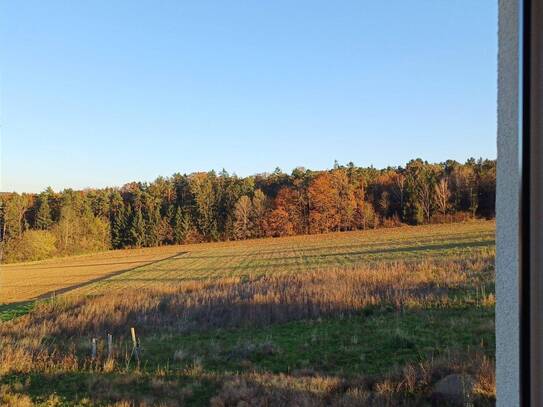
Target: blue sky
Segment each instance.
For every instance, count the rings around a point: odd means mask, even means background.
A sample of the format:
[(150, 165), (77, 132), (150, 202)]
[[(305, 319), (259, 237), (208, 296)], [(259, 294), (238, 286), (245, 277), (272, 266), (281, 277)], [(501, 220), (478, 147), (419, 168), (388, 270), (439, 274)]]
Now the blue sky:
[(150, 181), (160, 175), (224, 168), (239, 175), (303, 166), (314, 169), (330, 168), (335, 160), (366, 166), (400, 165), (417, 156), (430, 161), (496, 156), (496, 88), (497, 8), (495, 0), (331, 1), (97, 1), (39, 1), (1, 1), (0, 6), (0, 81), (1, 191), (37, 192), (49, 185), (55, 189), (118, 186), (130, 181)]

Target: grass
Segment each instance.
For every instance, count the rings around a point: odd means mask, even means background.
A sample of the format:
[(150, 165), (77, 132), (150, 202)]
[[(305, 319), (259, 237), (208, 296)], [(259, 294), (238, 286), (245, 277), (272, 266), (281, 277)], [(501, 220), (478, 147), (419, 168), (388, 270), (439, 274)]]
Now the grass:
[(26, 314), (32, 310), (35, 306), (35, 302), (31, 301), (21, 301), (23, 302), (0, 305), (0, 321), (8, 321), (10, 320)]
[(448, 352), (466, 349), (481, 350), (488, 356), (492, 356), (495, 344), (492, 325), (493, 311), (491, 307), (421, 310), (399, 313), (393, 310), (375, 309), (370, 315), (348, 316), (341, 318), (299, 321), (265, 327), (256, 331), (250, 328), (197, 333), (181, 336), (154, 336), (144, 342), (149, 367), (160, 368), (168, 360), (170, 369), (183, 369), (198, 359), (208, 370), (220, 373), (225, 371), (240, 372), (252, 369), (274, 373), (287, 373), (297, 370), (309, 369), (343, 377), (367, 374), (384, 374), (393, 366), (419, 362), (428, 358), (442, 356)]
[[(53, 299), (0, 306), (0, 315), (12, 321), (0, 323), (0, 405), (212, 405), (216, 406), (261, 405), (445, 405), (432, 394), (433, 385), (450, 373), (470, 374), (476, 385), (471, 401), (474, 405), (493, 405), (495, 399), (494, 370), (494, 222), (484, 221), (463, 224), (426, 226), (312, 236), (180, 246), (172, 249), (168, 256), (151, 264), (137, 265), (124, 272), (97, 281), (95, 276)], [(135, 326), (142, 342), (141, 364), (130, 358), (129, 328)], [(83, 261), (81, 257), (32, 264), (36, 269), (45, 265), (54, 268)], [(114, 335), (114, 356), (108, 359), (105, 348), (106, 332)], [(90, 359), (90, 338), (98, 337), (98, 358)], [(98, 273), (100, 256), (113, 256), (110, 252), (93, 257), (94, 273)], [(124, 257), (116, 257), (116, 264), (132, 261), (131, 252), (124, 252)]]
[(51, 297), (92, 282), (108, 278), (116, 274), (121, 273), (155, 262), (163, 260), (180, 252), (179, 246), (166, 246), (168, 247), (112, 251), (71, 257), (51, 259), (38, 262), (7, 264), (1, 265), (0, 272), (0, 305), (30, 301)]

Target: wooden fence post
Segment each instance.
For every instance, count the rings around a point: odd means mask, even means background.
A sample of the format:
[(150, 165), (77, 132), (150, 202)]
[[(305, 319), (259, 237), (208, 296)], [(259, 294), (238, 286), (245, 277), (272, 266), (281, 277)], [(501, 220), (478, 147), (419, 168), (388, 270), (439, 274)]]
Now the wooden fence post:
[(108, 333), (107, 337), (108, 355), (108, 359), (112, 358), (113, 354), (113, 344), (112, 335)]
[(92, 338), (91, 343), (91, 353), (92, 359), (95, 359), (97, 355), (97, 340), (96, 338)]
[(131, 333), (133, 344), (133, 348), (131, 357), (134, 354), (139, 366), (140, 360), (140, 343), (139, 339), (136, 334), (135, 328), (133, 326), (131, 329)]

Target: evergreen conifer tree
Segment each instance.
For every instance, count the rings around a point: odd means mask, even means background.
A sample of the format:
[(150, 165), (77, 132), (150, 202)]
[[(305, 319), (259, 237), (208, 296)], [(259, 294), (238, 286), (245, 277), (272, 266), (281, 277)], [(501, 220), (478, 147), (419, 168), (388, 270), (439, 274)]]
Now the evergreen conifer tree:
[(112, 247), (117, 249), (125, 247), (128, 243), (127, 238), (129, 216), (125, 207), (122, 197), (118, 191), (112, 192), (110, 208), (111, 241)]
[(161, 217), (159, 205), (155, 205), (151, 208), (150, 208), (145, 220), (145, 245), (151, 247), (158, 246), (160, 241), (159, 236), (159, 232), (161, 221)]
[(36, 214), (35, 227), (36, 229), (40, 229), (45, 230), (49, 229), (53, 222), (52, 223), (51, 211), (49, 205), (48, 199), (48, 195), (44, 194), (40, 194), (39, 201), (39, 206)]
[(180, 244), (184, 243), (192, 227), (192, 225), (189, 213), (187, 211), (183, 211), (179, 205), (176, 210), (173, 224), (174, 228), (174, 240), (176, 244)]
[(136, 208), (132, 213), (129, 231), (129, 236), (130, 244), (135, 247), (142, 247), (145, 242), (145, 224), (142, 213), (140, 208)]

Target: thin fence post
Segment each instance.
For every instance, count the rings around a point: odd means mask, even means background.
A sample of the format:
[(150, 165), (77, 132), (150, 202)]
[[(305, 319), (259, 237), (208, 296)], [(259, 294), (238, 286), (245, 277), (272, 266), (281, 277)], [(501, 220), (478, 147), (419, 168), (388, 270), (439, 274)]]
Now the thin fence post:
[(95, 359), (97, 355), (97, 340), (96, 338), (92, 338), (91, 343), (91, 353), (92, 359)]
[(108, 358), (112, 358), (113, 354), (113, 344), (112, 335), (108, 333), (107, 336), (108, 355)]
[(131, 329), (131, 333), (133, 345), (132, 356), (134, 354), (139, 366), (140, 360), (140, 344), (139, 339), (136, 334), (135, 328), (133, 326)]

